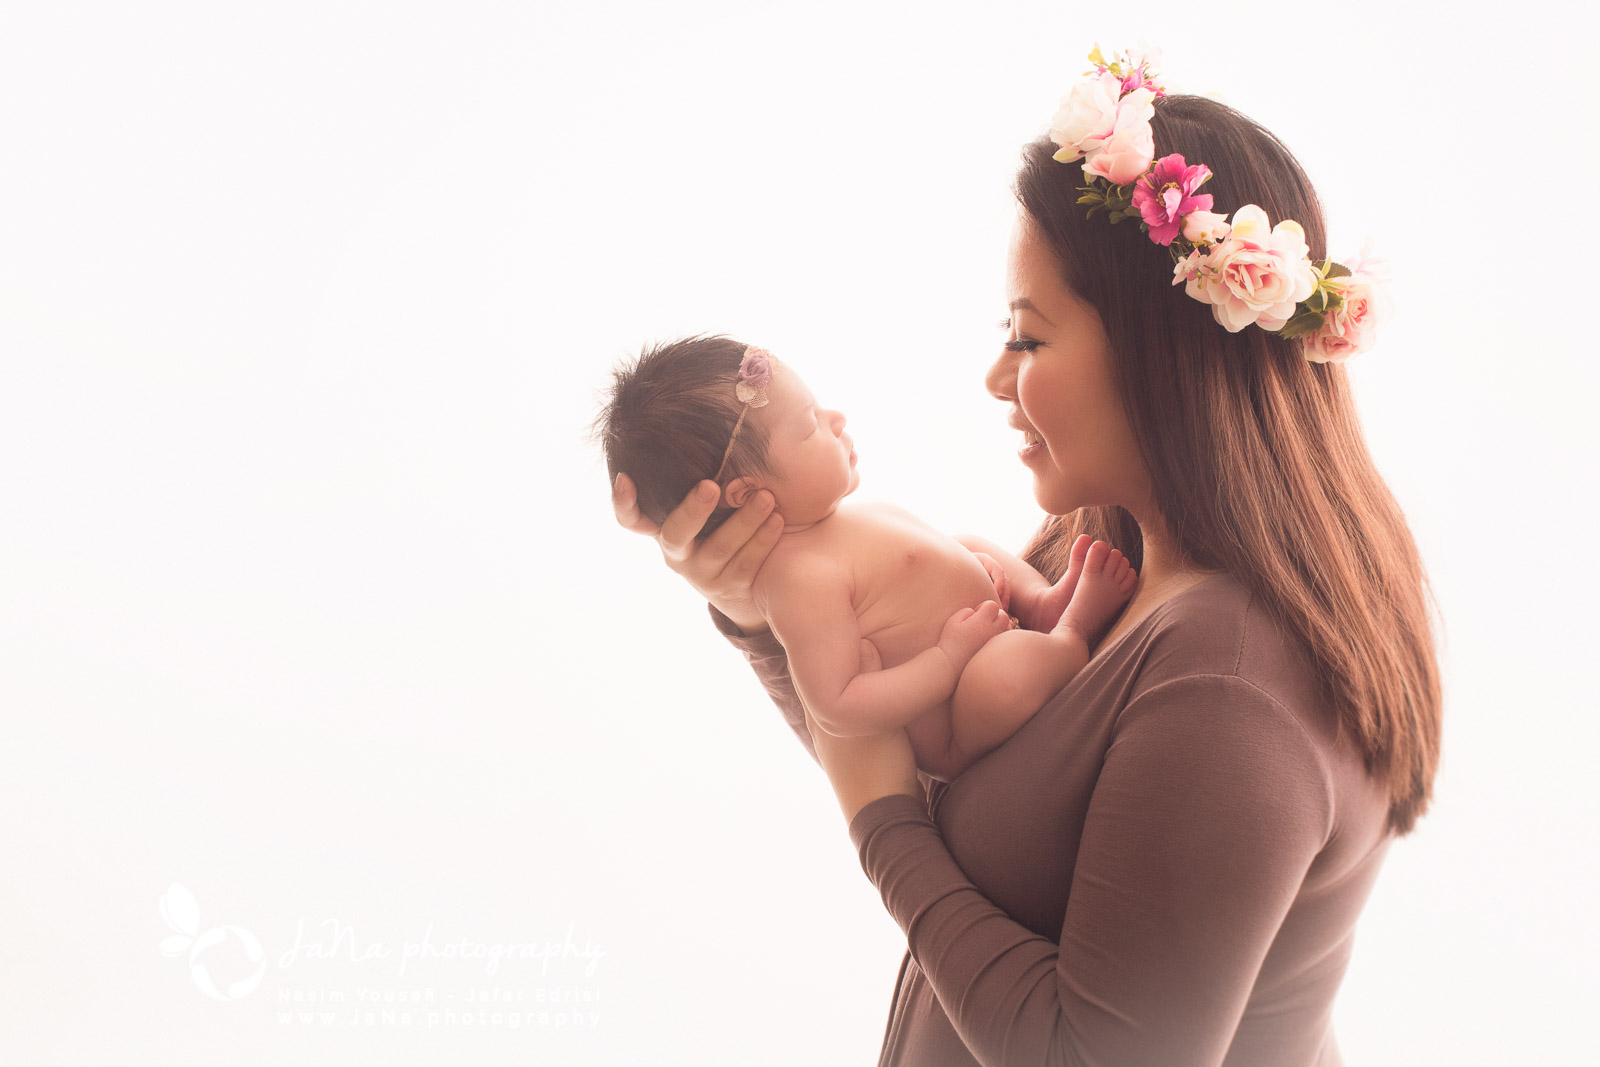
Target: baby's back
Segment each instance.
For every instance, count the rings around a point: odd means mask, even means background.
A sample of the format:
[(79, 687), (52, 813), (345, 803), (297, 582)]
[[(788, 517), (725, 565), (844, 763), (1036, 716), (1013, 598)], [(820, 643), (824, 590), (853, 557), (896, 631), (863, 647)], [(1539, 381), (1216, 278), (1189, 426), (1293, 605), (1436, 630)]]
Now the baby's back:
[(958, 610), (995, 598), (995, 590), (981, 561), (953, 538), (931, 527), (900, 507), (876, 502), (841, 502), (837, 510), (814, 528), (783, 537), (765, 566), (805, 566), (805, 556), (824, 556), (837, 567), (842, 564), (849, 577), (852, 603), (862, 635), (877, 647), (885, 669), (899, 665), (936, 644), (947, 620)]

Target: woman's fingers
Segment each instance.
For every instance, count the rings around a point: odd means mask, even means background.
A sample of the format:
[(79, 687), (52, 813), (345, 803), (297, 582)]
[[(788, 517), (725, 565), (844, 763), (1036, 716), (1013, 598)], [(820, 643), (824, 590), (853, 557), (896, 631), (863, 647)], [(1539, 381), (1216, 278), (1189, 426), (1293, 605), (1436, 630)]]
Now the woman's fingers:
[[(781, 516), (768, 509), (749, 538), (724, 567), (721, 573), (723, 580), (733, 586), (746, 587), (752, 584), (756, 575), (781, 536), (784, 526)], [(755, 521), (757, 513), (752, 513), (751, 521)]]
[(619, 473), (614, 481), (612, 489), (612, 500), (617, 522), (630, 531), (651, 536), (657, 535), (661, 530), (653, 521), (642, 515), (637, 506), (637, 493), (635, 485), (626, 473)]
[(775, 501), (769, 490), (755, 493), (702, 542), (695, 539), (717, 507), (722, 491), (711, 479), (700, 481), (658, 527), (639, 511), (636, 487), (627, 474), (618, 474), (611, 491), (617, 523), (632, 531), (655, 536), (667, 565), (748, 636), (766, 629), (767, 622), (753, 601), (752, 581), (782, 534), (783, 522), (773, 511)]
[(719, 494), (714, 482), (706, 480), (699, 483), (668, 516), (662, 525), (658, 538), (663, 552), (673, 570), (678, 571), (696, 548), (695, 537), (715, 509)]
[(774, 498), (769, 491), (761, 490), (753, 494), (706, 539), (696, 554), (696, 566), (707, 579), (716, 578), (747, 587), (776, 540), (762, 525), (772, 513)]

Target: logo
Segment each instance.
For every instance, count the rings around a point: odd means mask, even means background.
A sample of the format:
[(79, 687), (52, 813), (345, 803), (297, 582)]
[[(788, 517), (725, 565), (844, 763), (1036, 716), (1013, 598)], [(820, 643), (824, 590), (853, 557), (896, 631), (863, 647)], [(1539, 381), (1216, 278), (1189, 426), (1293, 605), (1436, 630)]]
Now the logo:
[(162, 940), (160, 947), (164, 956), (174, 958), (187, 955), (193, 980), (202, 993), (217, 1000), (239, 1000), (255, 990), (266, 972), (267, 964), (262, 944), (249, 930), (231, 925), (212, 927), (200, 932), (198, 903), (193, 893), (181, 884), (173, 882), (159, 901), (160, 916), (175, 933)]

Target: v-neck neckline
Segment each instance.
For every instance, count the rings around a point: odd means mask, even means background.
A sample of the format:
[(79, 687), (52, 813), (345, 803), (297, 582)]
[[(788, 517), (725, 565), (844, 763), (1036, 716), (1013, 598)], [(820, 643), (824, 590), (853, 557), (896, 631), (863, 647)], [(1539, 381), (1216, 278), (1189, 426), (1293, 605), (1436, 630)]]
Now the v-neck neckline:
[(1158, 603), (1135, 625), (1123, 633), (1108, 645), (1103, 643), (1094, 650), (1084, 669), (1107, 656), (1122, 645), (1135, 634), (1147, 627), (1165, 608), (1198, 589), (1217, 579), (1230, 576), (1228, 571), (1219, 571), (1193, 583), (1188, 587)]

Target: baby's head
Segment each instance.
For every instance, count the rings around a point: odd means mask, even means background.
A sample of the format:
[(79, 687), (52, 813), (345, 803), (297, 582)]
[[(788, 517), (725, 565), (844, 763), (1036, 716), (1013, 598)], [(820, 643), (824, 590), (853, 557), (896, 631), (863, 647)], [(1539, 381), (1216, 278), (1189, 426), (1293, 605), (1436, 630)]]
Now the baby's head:
[(715, 478), (724, 490), (721, 501), (697, 537), (706, 538), (759, 488), (771, 490), (788, 527), (820, 521), (858, 484), (850, 442), (843, 434), (844, 417), (819, 407), (797, 374), (777, 360), (770, 361), (771, 374), (748, 405), (739, 397), (740, 368), (749, 346), (725, 337), (701, 335), (648, 348), (633, 364), (617, 370), (608, 402), (595, 423), (595, 433), (603, 447), (610, 479), (625, 471), (635, 483), (640, 512), (659, 525), (700, 481)]

